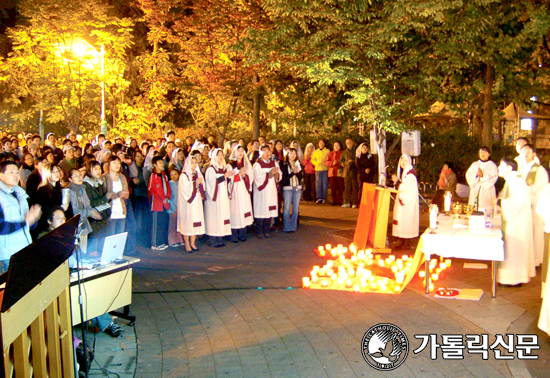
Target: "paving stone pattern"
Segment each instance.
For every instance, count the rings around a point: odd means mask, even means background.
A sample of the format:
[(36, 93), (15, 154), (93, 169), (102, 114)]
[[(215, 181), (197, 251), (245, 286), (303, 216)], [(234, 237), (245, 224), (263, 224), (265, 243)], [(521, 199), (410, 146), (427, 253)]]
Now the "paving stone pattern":
[[(483, 361), (480, 355), (465, 353), (463, 360), (443, 360), (439, 351), (436, 360), (430, 359), (429, 347), (419, 354), (412, 353), (422, 342), (414, 334), (477, 334), (488, 333), (493, 341), (495, 333), (532, 333), (540, 307), (540, 282), (538, 278), (520, 288), (502, 288), (497, 299), (490, 296), (490, 270), (467, 270), (462, 268), (463, 260), (454, 259), (445, 279), (439, 283), (444, 287), (480, 288), (486, 291), (480, 302), (436, 299), (423, 293), (422, 283), (416, 277), (400, 295), (384, 295), (301, 289), (301, 279), (316, 265), (324, 264), (311, 250), (318, 244), (348, 242), (352, 236), (357, 210), (301, 203), (301, 222), (298, 232), (290, 234), (276, 232), (270, 240), (259, 240), (250, 234), (248, 242), (236, 244), (229, 243), (225, 248), (213, 249), (204, 244), (199, 252), (189, 255), (181, 250), (171, 248), (164, 251), (137, 249), (141, 261), (134, 269), (132, 314), (136, 315), (137, 364), (135, 374), (136, 378), (163, 377), (445, 377), (528, 377), (548, 375), (548, 351), (544, 334), (539, 333), (545, 357), (533, 362), (496, 360), (490, 352), (488, 361)], [(377, 372), (362, 359), (360, 343), (365, 332), (376, 323), (394, 323), (405, 332), (410, 342), (410, 352), (404, 364), (392, 372)]]

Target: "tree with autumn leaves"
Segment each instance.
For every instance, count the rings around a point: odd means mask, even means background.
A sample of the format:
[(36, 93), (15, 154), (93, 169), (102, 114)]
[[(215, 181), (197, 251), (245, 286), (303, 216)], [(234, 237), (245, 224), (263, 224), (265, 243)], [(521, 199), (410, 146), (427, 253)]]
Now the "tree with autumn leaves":
[[(545, 63), (549, 56), (546, 40), (549, 24), (548, 8), (538, 1), (468, 0), (454, 2), (399, 0), (357, 0), (342, 2), (323, 0), (263, 0), (160, 1), (140, 0), (125, 7), (133, 8), (125, 32), (133, 26), (145, 29), (146, 33), (133, 35), (134, 43), (146, 47), (136, 52), (128, 48), (130, 42), (124, 39), (117, 51), (123, 78), (127, 83), (110, 83), (112, 127), (135, 134), (152, 131), (157, 134), (176, 126), (216, 130), (221, 139), (232, 129), (249, 129), (252, 136), (258, 136), (260, 123), (277, 131), (290, 127), (300, 133), (314, 133), (318, 130), (352, 130), (359, 122), (376, 129), (396, 133), (417, 127), (414, 115), (427, 112), (434, 101), (441, 101), (473, 120), (474, 132), (484, 144), (491, 144), (497, 103), (525, 100), (534, 95), (543, 98), (547, 96), (549, 75)], [(12, 65), (3, 65), (3, 84), (11, 86), (12, 92), (3, 98), (13, 105), (33, 103), (33, 107), (49, 108), (53, 118), (53, 96), (35, 79), (38, 72), (24, 58), (18, 64), (26, 70), (15, 71)], [(79, 89), (96, 103), (95, 107), (76, 106), (84, 111), (80, 119), (97, 119), (97, 76), (81, 83), (64, 86), (74, 88), (61, 97), (73, 96)], [(58, 8), (48, 8), (47, 18), (66, 5), (62, 0)], [(25, 43), (21, 36), (12, 34), (15, 46)], [(43, 33), (53, 33), (56, 29), (49, 26), (42, 29)], [(90, 35), (93, 27), (88, 26), (80, 30)], [(52, 82), (53, 78), (45, 76), (45, 82)], [(88, 17), (75, 12), (74, 17)], [(27, 5), (38, 1), (25, 0)], [(118, 17), (118, 24), (127, 19)]]

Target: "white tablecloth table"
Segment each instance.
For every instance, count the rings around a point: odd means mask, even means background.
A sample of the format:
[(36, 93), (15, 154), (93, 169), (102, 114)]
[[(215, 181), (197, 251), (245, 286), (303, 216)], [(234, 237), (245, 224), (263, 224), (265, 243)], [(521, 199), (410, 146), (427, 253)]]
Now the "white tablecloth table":
[[(496, 265), (495, 261), (504, 261), (504, 245), (502, 237), (501, 224), (501, 219), (491, 219), (492, 229), (480, 234), (471, 233), (464, 215), (459, 219), (453, 222), (453, 216), (447, 216), (440, 214), (438, 217), (438, 226), (434, 233), (428, 228), (421, 236), (421, 240), (419, 244), (421, 247), (426, 259), (426, 293), (429, 293), (430, 274), (428, 274), (429, 270), (429, 263), (432, 255), (436, 255), (448, 258), (454, 257), (464, 259), (483, 260), (492, 262), (492, 295), (496, 298)], [(453, 227), (454, 222), (461, 227)]]

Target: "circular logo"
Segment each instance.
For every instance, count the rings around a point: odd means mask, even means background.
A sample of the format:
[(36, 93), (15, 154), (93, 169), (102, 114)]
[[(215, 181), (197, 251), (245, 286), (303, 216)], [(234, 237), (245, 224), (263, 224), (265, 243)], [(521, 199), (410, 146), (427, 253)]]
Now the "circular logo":
[(361, 344), (362, 355), (366, 362), (372, 367), (381, 371), (389, 371), (397, 368), (405, 362), (409, 351), (409, 342), (405, 333), (398, 327), (392, 324), (386, 323), (382, 323), (372, 326), (364, 335)]

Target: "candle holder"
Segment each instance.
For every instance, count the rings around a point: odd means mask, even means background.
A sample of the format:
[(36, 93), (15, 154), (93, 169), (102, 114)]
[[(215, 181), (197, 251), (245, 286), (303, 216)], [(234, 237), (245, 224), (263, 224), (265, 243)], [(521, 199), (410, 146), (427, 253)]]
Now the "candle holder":
[(459, 213), (460, 214), (462, 210), (462, 204), (461, 204), (458, 202), (454, 204), (452, 208), (453, 210), (454, 215), (455, 213), (454, 219), (460, 219)]
[(466, 219), (469, 219), (471, 214), (473, 213), (474, 209), (472, 205), (468, 205), (464, 206), (464, 212), (466, 215)]

